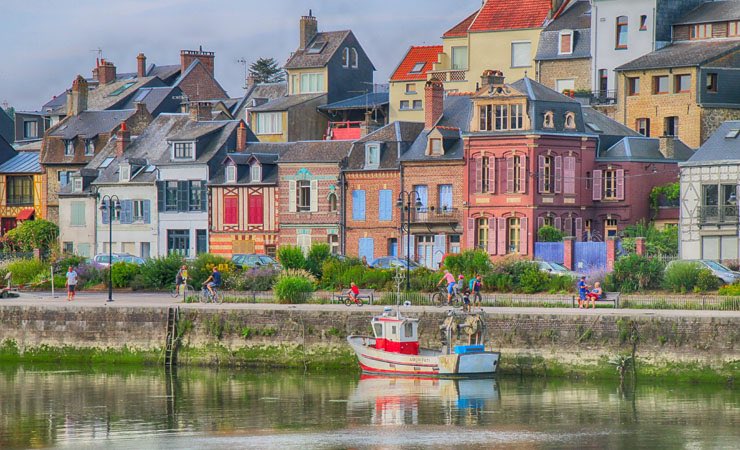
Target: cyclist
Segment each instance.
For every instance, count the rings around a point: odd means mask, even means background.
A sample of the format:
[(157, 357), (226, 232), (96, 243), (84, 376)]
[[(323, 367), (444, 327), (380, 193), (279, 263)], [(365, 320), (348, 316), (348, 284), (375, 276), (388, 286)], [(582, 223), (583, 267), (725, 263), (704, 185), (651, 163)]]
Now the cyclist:
[(441, 285), (443, 282), (447, 282), (447, 292), (448, 304), (450, 304), (452, 299), (453, 294), (455, 287), (455, 277), (447, 270), (445, 270), (443, 278), (437, 283), (437, 286)]
[(176, 297), (178, 297), (180, 292), (181, 287), (185, 286), (187, 284), (188, 274), (187, 266), (183, 265), (179, 270), (176, 276)]
[(358, 286), (353, 282), (351, 282), (351, 287), (349, 293), (349, 298), (355, 303), (359, 303), (360, 301), (358, 297), (360, 293)]
[(221, 283), (221, 275), (216, 266), (214, 266), (211, 274), (203, 283), (204, 287), (205, 285), (213, 298), (216, 294), (214, 290), (215, 288), (220, 287)]

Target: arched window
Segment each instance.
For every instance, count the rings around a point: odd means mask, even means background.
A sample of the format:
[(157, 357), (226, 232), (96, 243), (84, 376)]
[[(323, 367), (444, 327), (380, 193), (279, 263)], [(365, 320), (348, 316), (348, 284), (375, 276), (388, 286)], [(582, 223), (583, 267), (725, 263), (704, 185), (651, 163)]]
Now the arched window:
[(487, 251), (488, 245), (489, 233), (489, 219), (484, 217), (476, 219), (476, 226), (475, 247), (478, 249), (482, 249)]
[(358, 68), (358, 53), (357, 51), (354, 47), (350, 49), (349, 58), (349, 62), (351, 67), (354, 68)]
[(565, 128), (569, 129), (573, 129), (576, 127), (575, 120), (575, 114), (572, 112), (567, 112), (565, 116)]
[(330, 193), (328, 197), (329, 209), (330, 212), (337, 212), (338, 210), (338, 201), (337, 196), (334, 192)]
[(543, 128), (554, 128), (554, 115), (552, 111), (549, 111), (544, 114)]
[(516, 217), (512, 217), (507, 220), (507, 253), (512, 254), (519, 254), (521, 249), (520, 248), (521, 230), (520, 226), (522, 221)]
[(349, 67), (350, 53), (350, 49), (348, 47), (344, 47), (342, 51), (342, 65), (345, 69)]

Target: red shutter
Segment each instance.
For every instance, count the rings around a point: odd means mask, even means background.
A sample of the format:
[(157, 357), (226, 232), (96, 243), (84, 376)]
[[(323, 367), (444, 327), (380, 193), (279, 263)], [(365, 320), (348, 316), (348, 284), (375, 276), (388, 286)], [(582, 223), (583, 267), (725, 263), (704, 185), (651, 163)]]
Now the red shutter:
[(488, 246), (487, 250), (490, 255), (497, 255), (496, 224), (496, 220), (493, 216), (488, 219), (489, 230), (488, 233)]
[(492, 155), (489, 159), (489, 193), (496, 193), (496, 158)]
[(529, 254), (528, 247), (528, 218), (524, 217), (520, 219), (520, 254), (525, 255)]
[(564, 188), (563, 190), (564, 194), (575, 194), (575, 176), (576, 158), (571, 156), (564, 158)]
[(558, 156), (554, 158), (555, 162), (555, 180), (554, 193), (562, 193), (562, 175), (563, 171), (562, 164), (562, 156)]
[(527, 156), (521, 156), (520, 158), (519, 175), (518, 173), (520, 189), (518, 193), (526, 193), (527, 189), (527, 175), (528, 171), (527, 164)]
[[(498, 226), (497, 240), (498, 252), (499, 255), (507, 255), (507, 218), (497, 218)], [(492, 221), (497, 219), (491, 218)]]
[(619, 168), (616, 172), (616, 191), (617, 200), (624, 200), (625, 193), (624, 176), (624, 170)]
[(568, 217), (564, 219), (564, 230), (565, 236), (573, 236), (573, 225), (572, 218)]
[(562, 220), (560, 217), (556, 217), (554, 220), (554, 227), (559, 230), (562, 230)]
[(545, 158), (547, 158), (543, 155), (539, 155), (538, 160), (538, 193), (545, 193), (545, 176), (544, 172)]
[(479, 176), (480, 168), (479, 170), (480, 162), (480, 158), (471, 158), (469, 161), (469, 174), (470, 178), (469, 183), (469, 194), (473, 194), (479, 192), (478, 185)]
[(510, 158), (506, 158), (506, 173), (505, 184), (507, 193), (513, 193), (514, 191), (515, 178), (514, 169), (514, 161), (513, 157), (508, 157)]
[(576, 241), (580, 241), (582, 240), (583, 228), (583, 219), (579, 217), (575, 217), (575, 233)]
[(249, 196), (249, 224), (254, 225), (262, 225), (264, 222), (264, 213), (263, 196), (260, 194), (254, 194)]
[(228, 197), (224, 197), (224, 224), (238, 224), (238, 198), (234, 196), (230, 196)]
[[(475, 248), (476, 222), (475, 218), (468, 218), (467, 223), (468, 221), (467, 228), (467, 237), (466, 241), (467, 249), (471, 250)], [(405, 254), (405, 247), (404, 252)]]
[(602, 170), (593, 170), (593, 179), (592, 188), (593, 190), (592, 195), (592, 199), (597, 201), (602, 199)]

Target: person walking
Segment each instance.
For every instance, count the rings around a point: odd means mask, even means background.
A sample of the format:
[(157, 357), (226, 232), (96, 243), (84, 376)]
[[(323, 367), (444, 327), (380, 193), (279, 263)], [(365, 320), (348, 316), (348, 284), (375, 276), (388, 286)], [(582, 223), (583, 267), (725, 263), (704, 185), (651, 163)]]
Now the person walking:
[(69, 266), (66, 275), (66, 282), (65, 282), (67, 290), (67, 301), (72, 301), (75, 296), (75, 291), (78, 279), (78, 275), (72, 266)]
[(481, 274), (477, 274), (475, 277), (470, 280), (470, 290), (473, 297), (473, 306), (481, 308), (481, 300), (482, 300), (480, 292), (482, 284)]
[(179, 297), (181, 288), (182, 288), (184, 297), (185, 293), (185, 287), (187, 284), (188, 274), (187, 265), (182, 265), (178, 272), (176, 276), (176, 296), (174, 297)]

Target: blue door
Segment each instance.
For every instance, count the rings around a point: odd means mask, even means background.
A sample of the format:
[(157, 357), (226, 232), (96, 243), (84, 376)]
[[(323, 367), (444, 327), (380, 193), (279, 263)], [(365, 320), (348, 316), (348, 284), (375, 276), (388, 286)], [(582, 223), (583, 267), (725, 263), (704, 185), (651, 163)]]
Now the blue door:
[(368, 264), (372, 263), (374, 259), (374, 243), (373, 238), (360, 238), (358, 246), (358, 255), (361, 260), (364, 256), (366, 259)]
[(393, 238), (389, 239), (389, 255), (392, 256), (397, 257), (398, 255), (398, 242), (396, 238)]

